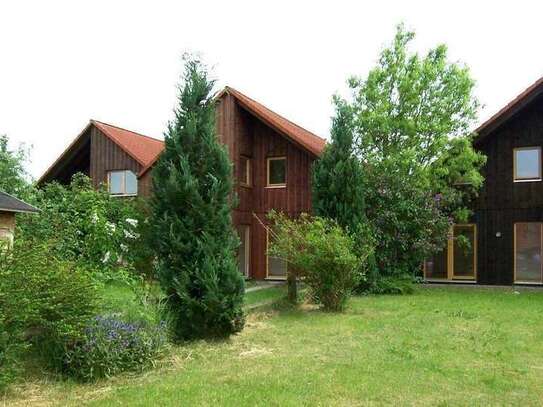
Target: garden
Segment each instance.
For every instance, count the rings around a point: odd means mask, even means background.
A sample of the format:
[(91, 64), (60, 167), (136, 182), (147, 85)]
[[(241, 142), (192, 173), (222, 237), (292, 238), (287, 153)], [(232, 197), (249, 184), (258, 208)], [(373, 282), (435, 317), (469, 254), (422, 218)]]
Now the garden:
[(515, 291), (508, 289), (419, 288), (413, 295), (395, 296), (374, 295), (354, 298), (344, 313), (323, 313), (307, 303), (295, 309), (280, 300), (285, 294), (284, 286), (247, 293), (247, 302), (253, 303), (257, 294), (264, 305), (249, 312), (244, 330), (226, 341), (195, 341), (185, 345), (172, 347), (154, 369), (141, 374), (123, 374), (109, 380), (88, 384), (58, 378), (35, 369), (3, 400), (7, 405), (20, 406), (32, 405), (65, 406), (86, 404), (99, 406), (120, 405), (151, 406), (158, 405), (347, 405), (541, 405), (543, 317), (539, 311), (543, 305), (543, 298), (538, 291)]
[(470, 131), (478, 108), (468, 67), (448, 62), (446, 46), (438, 46), (422, 56), (408, 50), (414, 34), (399, 26), (392, 44), (383, 50), (375, 68), (364, 78), (349, 78), (350, 98), (335, 97), (330, 142), (312, 169), (313, 213), (292, 218), (274, 210), (269, 214), (270, 254), (288, 263), (286, 286), (248, 288), (235, 259), (240, 242), (232, 225), (231, 212), (238, 199), (232, 195), (234, 181), (227, 151), (216, 138), (214, 83), (205, 65), (195, 56), (187, 56), (174, 119), (165, 133), (165, 148), (153, 170), (153, 195), (149, 200), (112, 198), (104, 189), (95, 190), (88, 176), (77, 174), (68, 186), (52, 183), (38, 189), (29, 181), (24, 167), (26, 150), (8, 151), (6, 136), (0, 138), (0, 188), (34, 204), (42, 211), (38, 215), (18, 218), (14, 247), (0, 246), (0, 390), (9, 404), (121, 404), (146, 405), (209, 404), (242, 405), (267, 404), (488, 404), (496, 400), (536, 405), (541, 367), (539, 295), (529, 291), (427, 288), (420, 282), (422, 261), (444, 245), (452, 223), (465, 222), (471, 214), (470, 204), (481, 186), (485, 157), (472, 149)]

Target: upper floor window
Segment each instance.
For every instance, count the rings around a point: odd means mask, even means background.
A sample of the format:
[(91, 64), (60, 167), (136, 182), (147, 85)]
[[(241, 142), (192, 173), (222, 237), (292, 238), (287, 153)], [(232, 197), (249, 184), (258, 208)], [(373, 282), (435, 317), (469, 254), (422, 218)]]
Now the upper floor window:
[(286, 157), (273, 157), (267, 159), (267, 187), (286, 187)]
[(110, 194), (115, 195), (137, 195), (137, 177), (132, 171), (128, 170), (122, 170), (118, 171), (112, 171), (108, 172), (108, 190)]
[(244, 186), (248, 186), (248, 187), (252, 185), (252, 180), (251, 171), (252, 173), (251, 164), (251, 159), (245, 156), (241, 156), (240, 159), (240, 167), (239, 171), (240, 171), (239, 175), (240, 179), (240, 184)]
[(522, 182), (523, 181), (541, 181), (541, 147), (524, 147), (514, 149), (514, 181)]

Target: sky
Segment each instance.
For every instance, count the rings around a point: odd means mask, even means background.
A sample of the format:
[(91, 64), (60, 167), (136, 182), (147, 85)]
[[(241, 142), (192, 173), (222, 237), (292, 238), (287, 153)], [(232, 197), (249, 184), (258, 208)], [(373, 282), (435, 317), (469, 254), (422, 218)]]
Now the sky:
[(334, 93), (346, 94), (346, 79), (351, 75), (365, 76), (375, 64), (381, 50), (392, 40), (396, 25), (401, 22), (417, 33), (412, 50), (422, 53), (440, 43), (448, 44), (450, 61), (468, 64), (477, 83), (475, 92), (482, 104), (479, 122), (489, 117), (543, 74), (543, 23), (543, 2), (539, 1), (370, 1), (236, 1), (161, 1), (83, 0), (57, 1), (0, 0), (0, 134), (8, 134), (12, 147), (22, 143), (32, 147), (29, 171), (35, 178), (39, 177), (86, 125), (91, 117), (161, 139), (175, 104), (184, 51), (198, 52), (212, 69), (218, 88), (227, 85), (234, 87), (298, 124), (323, 137), (328, 137), (332, 109), (331, 98)]

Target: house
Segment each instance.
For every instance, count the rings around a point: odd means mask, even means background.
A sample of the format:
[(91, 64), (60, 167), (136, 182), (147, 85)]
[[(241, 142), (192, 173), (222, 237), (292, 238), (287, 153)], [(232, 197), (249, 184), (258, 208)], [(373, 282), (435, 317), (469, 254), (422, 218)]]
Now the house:
[[(218, 138), (226, 146), (233, 165), (235, 188), (239, 202), (232, 215), (234, 224), (240, 236), (241, 244), (238, 256), (240, 272), (249, 278), (262, 279), (282, 279), (286, 277), (286, 264), (280, 260), (266, 255), (269, 239), (265, 226), (267, 213), (273, 209), (295, 216), (303, 212), (311, 212), (310, 168), (312, 163), (324, 150), (325, 140), (306, 130), (231, 87), (227, 87), (217, 95), (216, 122)], [(38, 185), (55, 180), (67, 184), (75, 172), (83, 172), (90, 177), (95, 187), (105, 184), (110, 193), (117, 196), (138, 196), (149, 197), (152, 193), (152, 170), (163, 148), (163, 142), (113, 125), (92, 120), (39, 180)]]
[(508, 285), (514, 284), (543, 285), (543, 191), (541, 150), (543, 145), (543, 79), (542, 77), (499, 111), (476, 130), (477, 136), (474, 140), (474, 147), (487, 156), (487, 163), (484, 169), (485, 183), (475, 204), (472, 223), (453, 226), (453, 236), (465, 235), (471, 243), (470, 248), (461, 247), (457, 239), (451, 238), (445, 250), (425, 263), (425, 278), (429, 280)]
[(38, 209), (4, 192), (0, 191), (0, 240), (7, 241), (10, 246), (13, 242), (16, 218), (15, 217), (16, 213), (34, 213), (39, 211)]

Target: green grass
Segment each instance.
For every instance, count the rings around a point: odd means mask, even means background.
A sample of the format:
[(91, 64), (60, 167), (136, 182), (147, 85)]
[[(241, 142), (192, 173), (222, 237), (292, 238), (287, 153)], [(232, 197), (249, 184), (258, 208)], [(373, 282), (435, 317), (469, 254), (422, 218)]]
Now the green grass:
[[(298, 309), (260, 308), (250, 314), (244, 331), (225, 342), (198, 342), (176, 347), (159, 368), (139, 376), (124, 376), (89, 385), (49, 379), (28, 379), (5, 404), (89, 405), (98, 406), (256, 405), (298, 406), (303, 405), (459, 405), (541, 405), (543, 401), (543, 292), (537, 291), (487, 290), (481, 289), (421, 289), (412, 296), (387, 296), (354, 298), (345, 314), (325, 313), (304, 305)], [(250, 294), (255, 302), (258, 291)]]
[(249, 308), (263, 304), (267, 304), (274, 300), (278, 300), (286, 296), (286, 286), (280, 285), (282, 286), (274, 286), (257, 290), (246, 293), (245, 298), (245, 306)]

